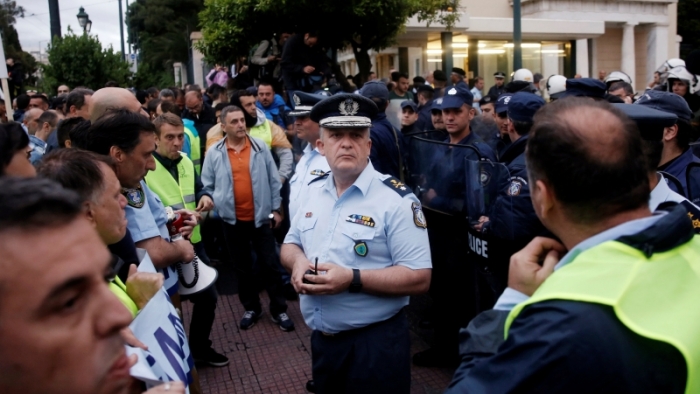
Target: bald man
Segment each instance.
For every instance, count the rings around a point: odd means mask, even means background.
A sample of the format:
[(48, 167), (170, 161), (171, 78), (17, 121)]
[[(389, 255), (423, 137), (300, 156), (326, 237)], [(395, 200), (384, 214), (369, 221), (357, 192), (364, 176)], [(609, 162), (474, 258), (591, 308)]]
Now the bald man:
[(206, 135), (207, 130), (217, 123), (215, 112), (211, 106), (203, 102), (203, 97), (201, 92), (197, 91), (190, 91), (185, 94), (185, 109), (182, 113), (182, 118), (192, 120), (196, 129), (200, 132), (201, 135)]
[(27, 111), (22, 122), (22, 126), (28, 135), (34, 135), (38, 127), (37, 121), (44, 111), (44, 110), (37, 108), (32, 108)]
[(90, 121), (93, 123), (110, 108), (124, 108), (129, 110), (132, 112), (138, 112), (142, 111), (141, 105), (134, 95), (129, 90), (115, 87), (107, 87), (96, 91), (92, 96), (92, 106), (90, 109)]

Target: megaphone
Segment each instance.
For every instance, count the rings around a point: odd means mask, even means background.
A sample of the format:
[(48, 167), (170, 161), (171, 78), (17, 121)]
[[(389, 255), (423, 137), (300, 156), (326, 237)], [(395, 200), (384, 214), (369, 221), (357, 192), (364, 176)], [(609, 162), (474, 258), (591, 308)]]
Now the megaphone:
[(179, 280), (179, 295), (188, 295), (200, 292), (208, 288), (215, 283), (218, 277), (218, 271), (202, 262), (200, 258), (195, 255), (195, 257), (190, 263), (177, 263), (176, 268)]

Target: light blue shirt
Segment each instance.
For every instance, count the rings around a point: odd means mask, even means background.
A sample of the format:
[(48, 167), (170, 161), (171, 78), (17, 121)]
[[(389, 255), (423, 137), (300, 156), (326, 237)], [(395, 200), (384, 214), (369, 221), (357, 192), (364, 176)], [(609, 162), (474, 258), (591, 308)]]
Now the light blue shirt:
[(30, 154), (30, 162), (36, 166), (40, 161), (43, 157), (46, 151), (47, 143), (42, 140), (34, 135), (28, 135), (30, 142), (31, 151)]
[(290, 180), (289, 217), (294, 218), (298, 208), (306, 200), (309, 187), (309, 182), (331, 170), (326, 159), (315, 147), (313, 150), (310, 143), (304, 149), (304, 153), (297, 164), (295, 173)]
[(476, 109), (480, 115), (481, 111), (479, 102), (482, 98), (482, 94), (481, 90), (480, 90), (475, 87), (473, 88), (472, 88), (470, 92), (472, 93), (473, 97), (473, 103), (472, 107)]
[[(125, 209), (127, 221), (127, 227), (135, 243), (159, 236), (170, 242), (169, 233), (167, 227), (167, 216), (164, 205), (158, 196), (148, 188), (147, 184), (142, 179), (141, 184), (145, 200), (143, 204), (140, 208), (136, 207), (132, 202), (135, 198), (127, 196), (128, 203)], [(163, 270), (159, 269), (159, 272), (163, 273), (165, 280), (164, 287), (168, 290), (168, 294), (172, 296), (178, 291), (178, 278), (177, 273), (173, 266), (169, 266)], [(135, 194), (137, 200), (139, 194)]]
[[(332, 175), (311, 184), (308, 193), (308, 197), (300, 206), (284, 242), (300, 246), (308, 259), (334, 263), (343, 267), (363, 270), (380, 269), (398, 265), (413, 269), (432, 269), (427, 231), (424, 227), (425, 220), (418, 199), (411, 192), (402, 197), (397, 191), (405, 192), (404, 185), (390, 186), (382, 182), (390, 176), (374, 171), (373, 164), (369, 163), (354, 183), (339, 198)], [(409, 303), (409, 296), (378, 296), (365, 293), (350, 293), (346, 291), (335, 295), (300, 295), (301, 310), (307, 325), (312, 329), (330, 333), (335, 333), (359, 328), (389, 319)], [(362, 247), (363, 242), (367, 253), (362, 257)]]
[[(605, 242), (617, 239), (621, 237), (638, 233), (650, 227), (666, 213), (659, 212), (653, 216), (635, 220), (629, 221), (595, 235), (583, 241), (570, 250), (557, 264), (554, 268), (555, 271), (568, 264), (583, 252)], [(507, 288), (499, 298), (493, 309), (500, 310), (510, 311), (518, 304), (527, 301), (530, 297), (512, 288)]]

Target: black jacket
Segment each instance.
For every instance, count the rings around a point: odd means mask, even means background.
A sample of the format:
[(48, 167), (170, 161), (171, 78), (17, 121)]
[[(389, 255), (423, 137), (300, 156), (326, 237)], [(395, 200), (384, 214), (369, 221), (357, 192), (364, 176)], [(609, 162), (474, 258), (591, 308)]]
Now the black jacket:
[[(308, 78), (313, 77), (322, 82), (323, 78), (331, 76), (331, 71), (326, 61), (326, 57), (318, 46), (310, 47), (304, 43), (304, 34), (296, 34), (287, 40), (282, 53), (281, 64), (281, 74), (286, 90), (302, 90), (311, 93), (314, 89), (315, 83)], [(316, 70), (311, 74), (307, 74), (302, 70), (307, 66), (312, 66)]]

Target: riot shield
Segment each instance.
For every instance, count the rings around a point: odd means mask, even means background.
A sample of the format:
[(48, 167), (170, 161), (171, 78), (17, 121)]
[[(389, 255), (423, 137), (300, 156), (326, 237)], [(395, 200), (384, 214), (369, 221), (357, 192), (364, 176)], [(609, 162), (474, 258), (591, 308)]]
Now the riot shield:
[(692, 203), (697, 205), (700, 201), (700, 163), (690, 163), (686, 169), (686, 177), (687, 197)]
[(408, 171), (410, 175), (407, 182), (414, 192), (422, 202), (423, 207), (446, 215), (464, 217), (466, 216), (465, 205), (465, 180), (464, 176), (466, 160), (478, 161), (480, 157), (477, 149), (472, 146), (448, 144), (446, 135), (443, 141), (438, 141), (436, 136), (442, 132), (426, 132), (414, 134), (409, 141)]
[(507, 286), (507, 279), (510, 256), (517, 251), (517, 247), (513, 240), (513, 222), (512, 199), (519, 194), (523, 184), (516, 180), (511, 179), (509, 171), (504, 164), (487, 161), (472, 161), (468, 160), (465, 165), (465, 174), (466, 184), (465, 197), (468, 225), (468, 243), (470, 255), (469, 259), (471, 263), (475, 264), (481, 281), (486, 284), (479, 285), (479, 303), (482, 309), (487, 309), (492, 307), (496, 300)]

